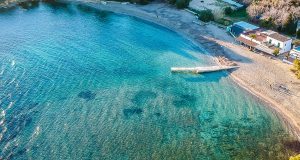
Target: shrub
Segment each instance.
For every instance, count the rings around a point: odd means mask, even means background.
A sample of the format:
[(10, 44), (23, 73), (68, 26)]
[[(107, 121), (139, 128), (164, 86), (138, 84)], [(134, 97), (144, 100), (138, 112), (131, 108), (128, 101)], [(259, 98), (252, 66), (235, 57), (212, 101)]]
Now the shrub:
[(176, 3), (176, 0), (168, 0), (169, 3), (173, 5)]
[(278, 56), (280, 51), (279, 48), (275, 48), (277, 49), (274, 49), (273, 54), (274, 56)]
[(233, 9), (230, 7), (226, 7), (224, 10), (225, 15), (229, 15), (233, 13)]
[(178, 9), (180, 9), (187, 8), (189, 4), (189, 0), (176, 0), (175, 4)]
[(294, 63), (294, 68), (292, 68), (292, 70), (295, 74), (298, 79), (300, 79), (300, 60), (296, 59), (295, 58), (293, 65)]
[(223, 25), (227, 26), (232, 24), (233, 22), (230, 20), (223, 18), (221, 18), (214, 21), (216, 22)]
[(200, 11), (199, 10), (198, 15), (199, 20), (206, 22), (213, 21), (214, 19), (214, 15), (213, 15), (211, 10), (202, 10), (204, 11)]
[(289, 160), (300, 160), (300, 153), (299, 155), (290, 157)]
[(36, 7), (39, 5), (39, 1), (30, 0), (30, 1), (19, 2), (18, 5), (22, 8), (24, 9), (28, 9)]
[(295, 59), (293, 63), (294, 65), (294, 69), (296, 70), (300, 70), (300, 60), (296, 59)]

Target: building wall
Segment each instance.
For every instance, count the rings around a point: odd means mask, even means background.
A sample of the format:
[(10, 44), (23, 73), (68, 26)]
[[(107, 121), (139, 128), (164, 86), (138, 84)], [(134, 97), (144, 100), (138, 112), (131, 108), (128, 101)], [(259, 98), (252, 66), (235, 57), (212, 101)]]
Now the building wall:
[(285, 42), (285, 46), (283, 50), (285, 51), (283, 52), (287, 52), (291, 50), (292, 48), (292, 39), (290, 39), (290, 40)]

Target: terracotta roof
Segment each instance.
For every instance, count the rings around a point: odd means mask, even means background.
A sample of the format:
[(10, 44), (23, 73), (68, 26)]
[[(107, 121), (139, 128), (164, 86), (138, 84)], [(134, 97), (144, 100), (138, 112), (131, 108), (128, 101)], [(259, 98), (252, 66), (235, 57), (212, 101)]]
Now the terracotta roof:
[(237, 38), (236, 39), (236, 40), (245, 44), (249, 46), (254, 47), (258, 45), (257, 43), (251, 41), (244, 38), (240, 36)]
[(287, 37), (277, 33), (272, 33), (274, 34), (271, 34), (268, 36), (279, 41), (284, 42), (288, 41), (290, 38)]
[(260, 28), (258, 29), (257, 29), (250, 31), (244, 33), (244, 35), (248, 36), (249, 38), (250, 36), (251, 35), (253, 34), (256, 35), (254, 39), (260, 42), (262, 42), (266, 41), (267, 37), (267, 35), (263, 33), (261, 33), (265, 30)]

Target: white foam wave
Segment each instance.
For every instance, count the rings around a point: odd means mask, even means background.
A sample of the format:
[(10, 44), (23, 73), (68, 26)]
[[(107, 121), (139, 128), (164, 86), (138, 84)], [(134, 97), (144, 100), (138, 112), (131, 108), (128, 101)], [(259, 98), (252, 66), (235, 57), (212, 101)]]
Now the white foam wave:
[(2, 110), (0, 116), (1, 117), (5, 117), (6, 114), (5, 110)]
[(11, 62), (11, 66), (15, 66), (16, 63), (15, 60), (12, 60)]
[(15, 81), (16, 79), (17, 78), (13, 78), (7, 85), (9, 85)]
[(10, 102), (7, 108), (7, 110), (11, 108), (14, 104), (14, 102)]
[(5, 70), (6, 69), (2, 66), (1, 70), (0, 75), (3, 75)]
[(34, 132), (34, 135), (37, 136), (39, 135), (40, 131), (40, 126), (37, 126)]

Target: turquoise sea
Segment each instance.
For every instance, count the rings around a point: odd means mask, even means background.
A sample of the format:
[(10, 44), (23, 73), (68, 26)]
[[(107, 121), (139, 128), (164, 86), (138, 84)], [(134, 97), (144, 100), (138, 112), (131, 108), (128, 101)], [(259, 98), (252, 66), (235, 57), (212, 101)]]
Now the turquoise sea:
[(170, 67), (178, 66), (206, 66), (215, 64), (206, 51), (168, 29), (131, 17), (97, 10), (80, 5), (56, 3), (40, 3), (30, 7), (25, 5), (0, 12), (0, 159), (121, 159), (205, 159), (209, 160), (246, 159), (286, 159), (292, 152), (284, 143), (292, 139), (277, 116), (261, 102), (237, 86), (225, 72), (198, 75), (180, 74), (171, 74)]

